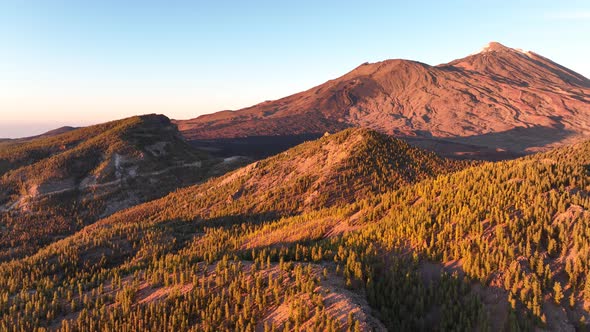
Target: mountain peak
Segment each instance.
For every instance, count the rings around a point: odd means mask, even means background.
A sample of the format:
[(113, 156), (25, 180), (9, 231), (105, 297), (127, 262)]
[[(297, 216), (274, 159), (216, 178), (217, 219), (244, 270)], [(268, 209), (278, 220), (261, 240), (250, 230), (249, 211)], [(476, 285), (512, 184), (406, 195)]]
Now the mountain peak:
[(511, 48), (504, 45), (498, 42), (492, 41), (487, 44), (477, 53), (475, 54), (480, 54), (492, 52), (515, 52), (527, 55), (531, 53), (529, 51), (525, 51), (521, 49)]
[[(466, 153), (474, 150), (466, 147), (479, 139), (477, 146), (513, 153), (522, 153), (537, 148), (549, 148), (549, 144), (560, 144), (568, 137), (580, 134), (586, 136), (590, 120), (579, 115), (589, 111), (590, 80), (538, 54), (508, 47), (497, 42), (491, 42), (479, 53), (436, 66), (408, 60), (388, 60), (359, 66), (342, 76), (300, 93), (233, 112), (224, 112), (201, 116), (196, 119), (175, 122), (188, 140), (209, 144), (209, 140), (224, 138), (290, 136), (314, 135), (318, 137), (326, 131), (333, 132), (349, 127), (369, 127), (394, 136), (440, 140), (452, 138), (464, 143), (465, 147), (436, 148), (439, 152)], [(509, 146), (496, 136), (498, 135), (511, 142)], [(552, 135), (536, 129), (541, 127), (551, 131)], [(489, 157), (497, 158), (494, 151)]]
[(487, 45), (483, 47), (480, 53), (482, 53), (494, 51), (504, 51), (509, 50), (511, 49), (507, 47), (498, 42), (492, 41), (487, 44)]

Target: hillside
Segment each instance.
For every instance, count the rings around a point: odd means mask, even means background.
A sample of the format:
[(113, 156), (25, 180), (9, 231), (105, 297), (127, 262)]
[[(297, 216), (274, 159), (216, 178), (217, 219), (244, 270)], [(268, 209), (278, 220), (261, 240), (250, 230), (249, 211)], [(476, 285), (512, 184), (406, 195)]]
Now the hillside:
[[(471, 163), (448, 160), (409, 145), (403, 141), (366, 129), (349, 129), (338, 133), (325, 136), (317, 140), (304, 143), (277, 155), (254, 163), (203, 184), (184, 189), (153, 203), (160, 210), (165, 211), (166, 218), (189, 220), (196, 219), (234, 219), (263, 220), (344, 204), (420, 181), (424, 179), (464, 168)], [(182, 210), (174, 211), (177, 206), (183, 206)]]
[[(75, 256), (82, 260), (69, 266), (75, 271), (83, 266), (94, 271), (101, 265), (121, 264), (123, 257), (136, 254), (143, 255), (140, 242), (152, 241), (164, 246), (148, 254), (154, 258), (167, 251), (182, 249), (196, 234), (211, 232), (205, 227), (228, 227), (237, 222), (248, 220), (256, 224), (264, 221), (330, 206), (338, 206), (412, 183), (420, 180), (466, 167), (469, 163), (445, 160), (433, 154), (411, 147), (402, 141), (365, 129), (352, 129), (300, 145), (281, 154), (255, 163), (199, 185), (180, 190), (161, 199), (140, 205), (109, 217), (65, 240), (69, 245), (61, 241), (31, 257), (35, 263), (30, 266), (36, 270), (39, 256), (48, 263), (54, 259), (45, 255), (49, 252), (64, 250), (81, 253)], [(318, 266), (305, 274), (319, 275)], [(69, 260), (70, 254), (60, 255), (59, 261)], [(210, 244), (202, 243), (203, 248), (215, 245), (216, 240)], [(165, 229), (152, 233), (152, 227)], [(324, 287), (336, 287), (331, 284)], [(348, 296), (358, 297), (352, 293)], [(343, 283), (338, 287), (345, 288)], [(281, 267), (275, 273), (280, 273)]]
[(239, 140), (248, 137), (282, 137), (338, 131), (350, 127), (366, 127), (400, 137), (418, 138), (414, 144), (431, 147), (448, 156), (468, 156), (486, 159), (504, 159), (582, 140), (587, 137), (590, 127), (590, 80), (535, 53), (509, 48), (498, 43), (491, 43), (479, 53), (445, 64), (434, 66), (407, 60), (393, 60), (363, 64), (343, 76), (303, 92), (274, 101), (269, 101), (236, 111), (224, 111), (176, 122), (184, 136), (193, 141), (229, 139)]
[[(30, 308), (18, 319), (18, 326), (83, 327), (137, 327), (136, 318), (146, 323), (143, 328), (212, 330), (299, 327), (330, 329), (424, 330), (469, 329), (529, 329), (536, 326), (558, 331), (584, 327), (589, 317), (590, 281), (588, 274), (590, 206), (590, 141), (509, 162), (487, 163), (404, 186), (393, 186), (386, 192), (347, 204), (317, 209), (304, 207), (296, 190), (283, 197), (294, 207), (271, 201), (259, 208), (258, 195), (273, 189), (263, 181), (265, 171), (276, 170), (298, 157), (329, 161), (333, 155), (332, 146), (345, 146), (349, 151), (356, 141), (401, 143), (368, 130), (348, 130), (304, 145), (195, 187), (186, 188), (162, 199), (119, 212), (25, 259), (0, 265), (0, 290), (5, 293), (1, 322), (11, 321), (10, 310), (17, 302)], [(245, 192), (218, 207), (217, 196), (224, 183), (233, 182), (246, 189), (252, 176), (261, 184), (256, 193)], [(301, 211), (290, 217), (256, 217), (265, 211)], [(276, 185), (290, 188), (291, 179), (279, 171), (267, 176), (286, 179)], [(20, 292), (21, 288), (44, 290), (40, 293)], [(201, 312), (199, 319), (191, 319), (187, 312)], [(249, 172), (260, 166), (262, 175)], [(329, 162), (313, 167), (321, 171)], [(408, 155), (421, 155), (418, 149)], [(339, 191), (338, 185), (328, 190)]]
[[(342, 250), (348, 250), (353, 242), (357, 252), (370, 247), (382, 248), (404, 256), (409, 251), (423, 261), (412, 270), (427, 280), (441, 271), (467, 277), (473, 293), (479, 297), (487, 312), (492, 330), (507, 329), (529, 330), (536, 326), (554, 330), (588, 329), (590, 286), (588, 258), (590, 254), (590, 235), (587, 231), (590, 221), (590, 141), (545, 153), (509, 162), (485, 164), (386, 194), (374, 201), (366, 211), (373, 214), (363, 231), (346, 235), (337, 241)], [(379, 296), (384, 290), (395, 286), (386, 281), (368, 288), (375, 288), (374, 299), (368, 302), (379, 308), (390, 307), (388, 317), (394, 317), (407, 305)], [(379, 273), (388, 272), (375, 267), (374, 256), (359, 257), (350, 252), (347, 257), (363, 263), (363, 271), (369, 269)], [(421, 298), (420, 291), (411, 291), (409, 297)], [(419, 314), (410, 325), (420, 324)], [(394, 320), (385, 325), (395, 326), (399, 323)], [(379, 207), (381, 214), (374, 214), (375, 207)]]
[[(308, 211), (294, 216), (261, 222), (248, 213), (235, 215), (235, 219), (189, 217), (192, 202), (200, 200), (194, 187), (172, 194), (167, 198), (117, 213), (24, 259), (0, 265), (0, 327), (12, 324), (29, 329), (38, 326), (87, 330), (94, 328), (174, 330), (236, 330), (313, 328), (323, 330), (450, 330), (527, 330), (537, 327), (553, 330), (587, 329), (590, 288), (589, 270), (590, 227), (590, 141), (513, 161), (483, 164), (402, 187), (343, 206)], [(332, 136), (310, 144), (324, 145)], [(345, 131), (343, 135), (355, 136), (358, 131)], [(232, 173), (209, 184), (233, 177)], [(244, 168), (233, 173), (234, 177), (244, 172)], [(22, 307), (18, 318), (12, 314)], [(189, 313), (200, 312), (196, 318)]]
[(230, 169), (231, 165), (195, 150), (183, 140), (167, 117), (157, 115), (145, 115), (84, 128), (62, 130), (32, 138), (11, 141), (0, 146), (0, 246), (2, 253), (0, 260), (30, 252), (40, 245), (69, 234), (96, 220), (133, 205), (162, 196), (177, 188), (195, 183), (215, 174), (214, 170), (223, 173), (223, 169)]

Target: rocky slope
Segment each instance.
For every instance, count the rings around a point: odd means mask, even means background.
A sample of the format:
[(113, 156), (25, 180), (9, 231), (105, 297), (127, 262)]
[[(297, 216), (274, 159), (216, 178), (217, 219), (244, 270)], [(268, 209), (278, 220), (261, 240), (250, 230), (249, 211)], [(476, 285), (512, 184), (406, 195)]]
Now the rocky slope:
[(416, 138), (416, 144), (433, 147), (447, 155), (473, 155), (485, 158), (506, 157), (541, 150), (579, 140), (588, 137), (590, 128), (590, 80), (535, 53), (510, 48), (497, 43), (491, 43), (480, 52), (452, 62), (435, 66), (408, 60), (393, 60), (363, 64), (345, 75), (303, 92), (274, 101), (269, 101), (237, 111), (225, 111), (176, 122), (183, 135), (191, 140), (234, 138), (260, 136), (283, 136), (333, 132), (349, 127), (366, 127), (397, 136)]
[(133, 205), (162, 196), (177, 188), (193, 184), (210, 176), (231, 168), (232, 163), (225, 163), (193, 148), (184, 141), (168, 118), (160, 115), (146, 115), (89, 127), (52, 133), (34, 138), (11, 141), (0, 146), (0, 246), (3, 250), (0, 258), (4, 259), (17, 254), (22, 250), (32, 250), (42, 243), (50, 242), (57, 236), (66, 235), (93, 221)]

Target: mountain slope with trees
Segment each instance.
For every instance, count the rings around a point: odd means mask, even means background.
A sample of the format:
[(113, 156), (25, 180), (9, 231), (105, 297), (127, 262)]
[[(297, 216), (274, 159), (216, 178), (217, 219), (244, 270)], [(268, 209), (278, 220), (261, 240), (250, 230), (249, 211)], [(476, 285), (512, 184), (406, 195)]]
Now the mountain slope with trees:
[(231, 219), (237, 217), (265, 220), (347, 203), (407, 185), (434, 176), (458, 170), (468, 166), (473, 162), (449, 160), (423, 150), (415, 148), (400, 140), (366, 129), (349, 129), (339, 133), (325, 136), (317, 140), (304, 143), (277, 155), (257, 162), (197, 186), (186, 188), (152, 203), (169, 218), (196, 219)]
[(0, 247), (2, 251), (1, 259), (7, 259), (35, 249), (40, 245), (69, 234), (94, 221), (120, 210), (164, 195), (177, 188), (195, 183), (215, 174), (216, 165), (221, 165), (218, 174), (232, 166), (196, 150), (185, 142), (169, 119), (160, 115), (145, 115), (88, 127), (22, 140), (9, 141), (0, 147)]
[[(195, 187), (183, 189), (164, 198), (119, 212), (39, 251), (34, 255), (0, 265), (0, 326), (41, 327), (84, 330), (120, 329), (197, 330), (295, 330), (301, 328), (321, 330), (361, 330), (376, 329), (405, 330), (528, 330), (539, 327), (555, 330), (587, 327), (590, 283), (588, 262), (590, 246), (590, 141), (507, 162), (478, 164), (454, 172), (421, 178), (417, 183), (391, 187), (384, 192), (355, 198), (354, 202), (336, 201), (332, 207), (317, 208), (303, 205), (295, 190), (284, 196), (296, 209), (270, 200), (256, 212), (288, 211), (291, 216), (261, 218), (243, 206), (258, 207), (257, 195), (245, 192), (240, 196), (247, 202), (233, 205), (242, 198), (234, 197), (225, 208), (216, 207), (216, 189), (233, 179), (246, 189), (252, 165)], [(278, 167), (311, 151), (320, 156), (331, 140), (343, 145), (374, 132), (350, 130), (299, 146), (285, 154), (259, 162), (263, 171), (265, 163)], [(286, 179), (277, 185), (289, 188), (289, 179), (277, 169), (276, 177)], [(273, 188), (261, 186), (258, 196)], [(201, 207), (209, 199), (211, 210)], [(337, 192), (340, 186), (326, 187)]]

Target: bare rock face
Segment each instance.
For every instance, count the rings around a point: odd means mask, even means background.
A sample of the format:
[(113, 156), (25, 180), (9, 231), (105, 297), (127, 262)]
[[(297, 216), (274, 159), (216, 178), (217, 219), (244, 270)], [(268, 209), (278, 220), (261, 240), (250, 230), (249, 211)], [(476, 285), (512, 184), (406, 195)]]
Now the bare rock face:
[(190, 140), (230, 138), (257, 136), (278, 136), (333, 132), (349, 127), (366, 127), (397, 136), (417, 139), (417, 143), (432, 147), (439, 152), (450, 154), (468, 151), (467, 144), (487, 153), (499, 152), (520, 154), (542, 150), (579, 140), (590, 135), (590, 80), (536, 53), (510, 48), (493, 41), (477, 53), (445, 64), (434, 66), (407, 60), (393, 60), (361, 65), (343, 76), (303, 92), (236, 111), (225, 111), (176, 122), (183, 135)]

